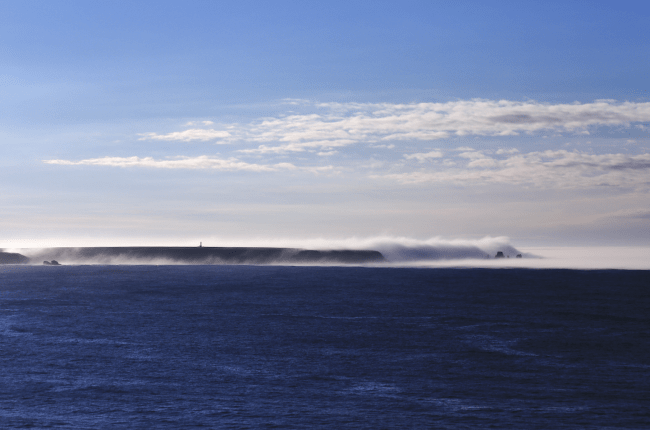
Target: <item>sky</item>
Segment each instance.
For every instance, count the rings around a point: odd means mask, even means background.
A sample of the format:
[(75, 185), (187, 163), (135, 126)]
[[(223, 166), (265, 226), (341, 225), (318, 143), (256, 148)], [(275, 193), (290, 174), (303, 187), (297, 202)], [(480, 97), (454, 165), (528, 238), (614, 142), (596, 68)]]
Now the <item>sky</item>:
[(650, 246), (650, 3), (638, 1), (199, 1), (62, 1), (4, 1), (0, 7), (0, 247), (135, 245), (219, 245), (366, 240), (377, 237), (410, 240), (479, 240), (506, 237), (516, 246)]

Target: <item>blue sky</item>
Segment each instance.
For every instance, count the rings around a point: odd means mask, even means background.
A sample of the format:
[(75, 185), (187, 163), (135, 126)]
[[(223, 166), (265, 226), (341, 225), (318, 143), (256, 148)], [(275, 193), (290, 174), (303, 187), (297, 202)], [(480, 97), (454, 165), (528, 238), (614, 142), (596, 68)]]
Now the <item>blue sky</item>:
[(650, 241), (650, 157), (649, 30), (650, 6), (645, 2), (354, 2), (213, 1), (100, 2), (19, 2), (4, 2), (0, 15), (0, 168), (0, 229), (5, 247), (77, 244), (192, 244), (200, 240), (212, 245), (288, 239), (393, 237), (477, 239), (486, 236), (509, 236), (515, 244), (648, 245)]

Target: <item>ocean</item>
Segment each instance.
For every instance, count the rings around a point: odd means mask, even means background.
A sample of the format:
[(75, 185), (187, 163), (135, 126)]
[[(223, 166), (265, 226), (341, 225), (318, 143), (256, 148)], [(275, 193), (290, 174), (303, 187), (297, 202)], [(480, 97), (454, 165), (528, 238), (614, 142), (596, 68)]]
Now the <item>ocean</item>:
[(194, 428), (476, 429), (491, 428), (534, 429), (565, 428), (613, 429), (650, 428), (650, 270), (562, 270), (558, 269), (233, 266), (78, 266), (0, 266), (0, 427), (81, 429)]

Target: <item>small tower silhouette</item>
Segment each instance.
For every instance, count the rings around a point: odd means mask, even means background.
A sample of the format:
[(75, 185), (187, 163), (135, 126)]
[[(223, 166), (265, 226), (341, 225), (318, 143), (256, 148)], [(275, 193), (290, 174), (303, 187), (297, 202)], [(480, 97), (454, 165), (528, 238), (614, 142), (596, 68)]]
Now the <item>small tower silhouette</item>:
[(202, 242), (200, 242), (199, 248), (202, 248)]

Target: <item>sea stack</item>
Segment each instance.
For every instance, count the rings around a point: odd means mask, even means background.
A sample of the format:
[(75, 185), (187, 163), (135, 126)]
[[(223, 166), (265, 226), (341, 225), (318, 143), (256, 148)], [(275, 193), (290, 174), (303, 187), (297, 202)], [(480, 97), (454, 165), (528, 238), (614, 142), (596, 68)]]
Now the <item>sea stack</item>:
[(502, 251), (498, 251), (495, 257), (495, 259), (504, 258), (505, 258), (505, 257)]
[(58, 261), (54, 260), (50, 260), (52, 261), (43, 261), (43, 265), (50, 265), (57, 266), (61, 265)]

